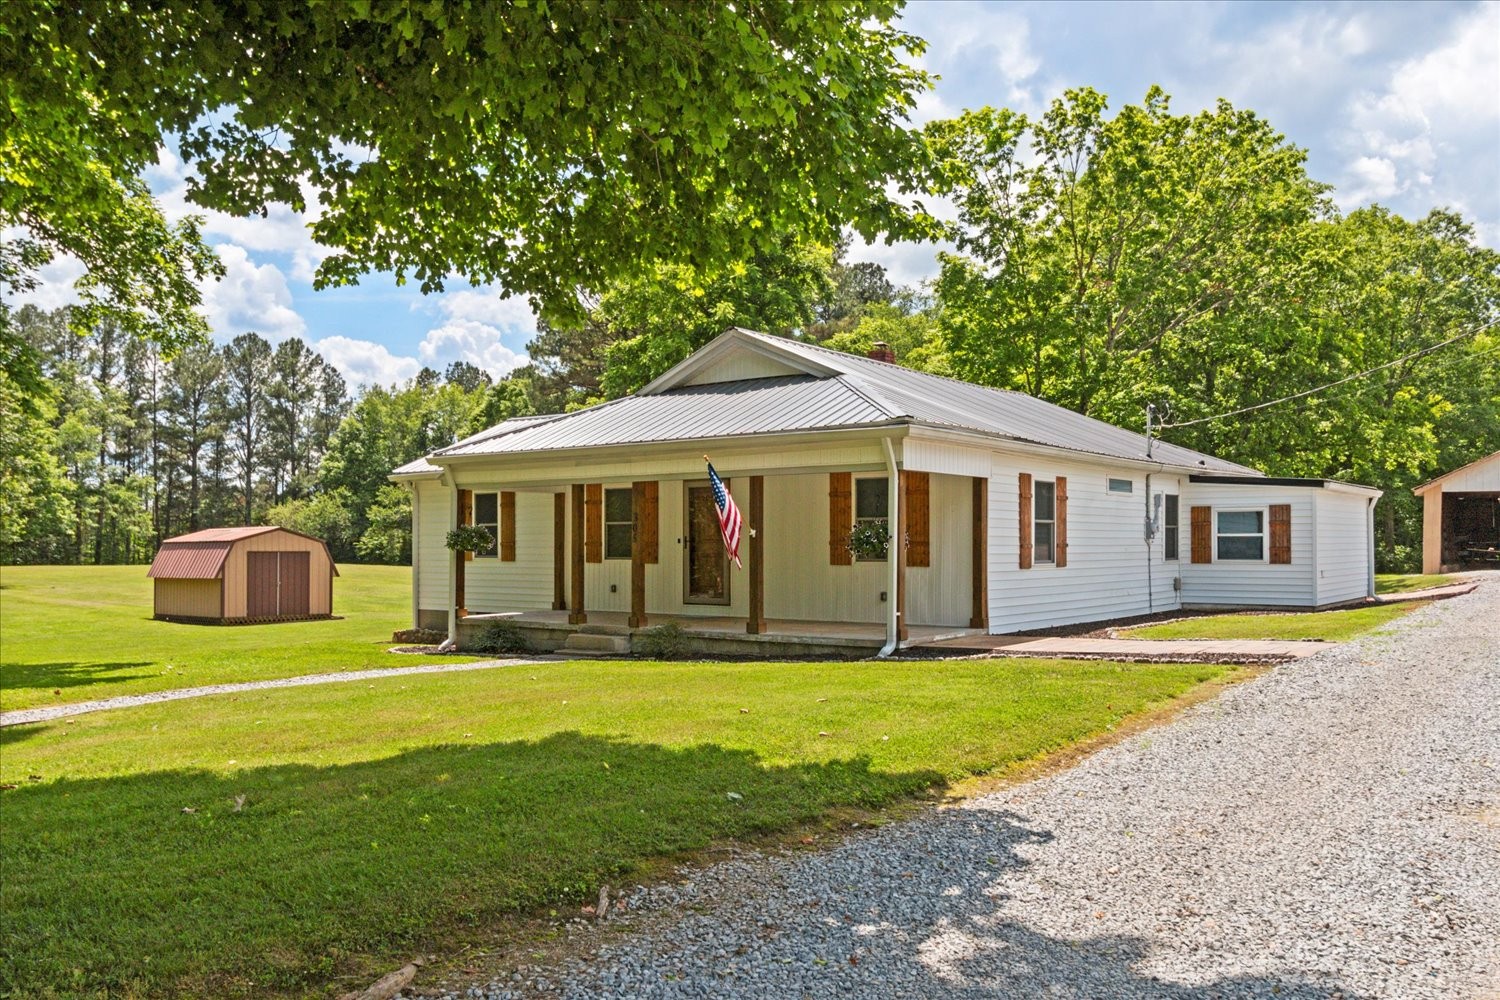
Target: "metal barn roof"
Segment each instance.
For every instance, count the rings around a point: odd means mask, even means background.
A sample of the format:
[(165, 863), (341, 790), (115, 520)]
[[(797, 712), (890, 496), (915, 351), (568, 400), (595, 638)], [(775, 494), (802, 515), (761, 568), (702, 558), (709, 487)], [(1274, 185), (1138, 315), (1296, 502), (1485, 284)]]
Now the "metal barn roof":
[[(259, 526), (227, 527), (205, 529), (163, 540), (148, 570), (147, 578), (176, 579), (215, 579), (221, 576), (228, 553), (237, 542), (264, 534), (279, 532), (316, 542), (321, 546), (331, 565), (333, 561), (325, 542), (303, 533), (273, 525)], [(332, 571), (335, 576), (340, 575), (335, 564)]]
[[(1143, 436), (1022, 393), (979, 386), (784, 338), (735, 328), (728, 331), (637, 394), (566, 414), (509, 421), (432, 454), (435, 459), (511, 454), (804, 431), (912, 424), (951, 428), (1096, 456), (1151, 462), (1197, 471), (1259, 477), (1260, 471), (1157, 440), (1148, 459)], [(710, 365), (736, 351), (759, 355), (800, 374), (687, 384)], [(438, 467), (424, 459), (420, 471)]]

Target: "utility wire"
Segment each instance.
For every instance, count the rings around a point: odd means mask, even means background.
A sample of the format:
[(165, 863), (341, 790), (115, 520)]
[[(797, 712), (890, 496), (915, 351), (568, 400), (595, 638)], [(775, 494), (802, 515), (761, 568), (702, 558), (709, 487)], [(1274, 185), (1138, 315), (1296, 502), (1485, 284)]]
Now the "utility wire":
[(1378, 366), (1311, 389), (1276, 399), (1214, 415), (1180, 422), (1159, 424), (1157, 428), (1164, 430), (1192, 426), (1263, 409), (1283, 403), (1307, 397), (1370, 375), (1404, 362), (1427, 355), (1461, 340), (1478, 334), (1500, 323), (1497, 319), (1457, 335), (1439, 343), (1410, 353)]

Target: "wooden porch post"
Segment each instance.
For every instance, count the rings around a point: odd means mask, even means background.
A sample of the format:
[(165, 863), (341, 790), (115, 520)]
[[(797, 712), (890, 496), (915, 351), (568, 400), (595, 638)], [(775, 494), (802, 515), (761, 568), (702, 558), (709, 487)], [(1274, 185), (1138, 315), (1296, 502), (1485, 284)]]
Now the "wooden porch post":
[(554, 493), (554, 520), (553, 531), (554, 535), (553, 558), (554, 591), (552, 606), (552, 610), (564, 610), (567, 606), (565, 593), (566, 549), (565, 543), (567, 519), (566, 510), (566, 496), (563, 492)]
[(571, 559), (570, 582), (571, 595), (568, 620), (570, 624), (586, 624), (584, 588), (585, 555), (584, 548), (585, 521), (584, 514), (584, 484), (576, 483), (571, 485)]
[(902, 470), (900, 474), (900, 496), (897, 503), (896, 529), (892, 534), (891, 543), (896, 550), (897, 570), (896, 612), (897, 616), (897, 639), (901, 642), (907, 641), (909, 634), (906, 612), (907, 594), (907, 551), (908, 515), (906, 499), (907, 471)]
[(632, 482), (631, 578), (631, 609), (628, 621), (629, 628), (644, 628), (647, 624), (645, 589), (645, 528), (647, 483), (642, 481)]
[(973, 477), (972, 482), (972, 604), (970, 628), (987, 630), (989, 625), (987, 584), (988, 518), (988, 479), (984, 477)]
[(747, 634), (764, 634), (767, 629), (764, 607), (764, 497), (763, 476), (750, 476), (749, 513), (749, 527), (750, 531), (749, 548), (750, 563), (749, 570), (749, 615), (747, 623)]

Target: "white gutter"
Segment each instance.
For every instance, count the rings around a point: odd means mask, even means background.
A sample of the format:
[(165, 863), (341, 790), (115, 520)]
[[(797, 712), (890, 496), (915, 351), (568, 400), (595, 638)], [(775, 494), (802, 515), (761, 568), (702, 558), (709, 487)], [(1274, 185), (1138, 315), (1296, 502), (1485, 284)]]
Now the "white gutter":
[(900, 523), (900, 487), (899, 472), (891, 437), (882, 438), (886, 454), (888, 478), (888, 530), (890, 537), (887, 555), (889, 571), (889, 585), (887, 605), (886, 642), (876, 656), (884, 658), (889, 656), (897, 649), (899, 626), (897, 595), (900, 583), (900, 559), (895, 545), (904, 545), (904, 538), (896, 538)]

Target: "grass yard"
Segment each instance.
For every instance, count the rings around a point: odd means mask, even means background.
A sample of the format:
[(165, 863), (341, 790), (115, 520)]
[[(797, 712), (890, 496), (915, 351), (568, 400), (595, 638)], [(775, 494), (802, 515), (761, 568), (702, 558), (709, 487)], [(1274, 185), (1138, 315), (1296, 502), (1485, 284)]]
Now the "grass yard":
[(207, 684), (270, 679), (312, 673), (413, 665), (443, 659), (387, 653), (392, 631), (410, 624), (410, 568), (349, 565), (335, 581), (334, 610), (343, 619), (247, 626), (210, 626), (153, 621), (152, 583), (146, 576), (146, 566), (9, 566), (0, 568), (0, 707), (11, 710)]
[[(446, 954), (504, 930), (511, 915), (575, 907), (606, 883), (624, 886), (713, 841), (804, 829), (847, 809), (879, 808), (978, 773), (1000, 774), (1226, 674), (1223, 666), (1007, 660), (1003, 661), (694, 664), (569, 662), (229, 695), (91, 715), (0, 730), (0, 807), (0, 996), (331, 996), (429, 950)], [(57, 661), (177, 663), (186, 654), (149, 652), (102, 631), (62, 642)], [(335, 645), (305, 641), (283, 651), (260, 647), (269, 664), (343, 663)], [(250, 677), (282, 668), (252, 661), (243, 650), (234, 660)], [(233, 665), (227, 656), (193, 668), (220, 677)], [(373, 646), (374, 621), (350, 633)], [(91, 639), (115, 651), (86, 655)], [(341, 611), (358, 605), (346, 589)]]
[(1275, 639), (1345, 641), (1365, 632), (1388, 624), (1420, 606), (1421, 602), (1405, 604), (1381, 605), (1344, 610), (1301, 613), (1239, 613), (1188, 618), (1122, 631), (1121, 636), (1148, 639)]
[(1403, 593), (1448, 585), (1457, 582), (1457, 577), (1445, 574), (1376, 574), (1376, 594), (1390, 594)]

